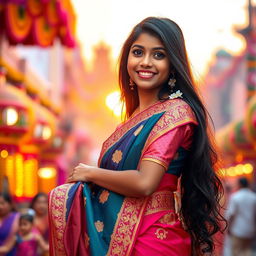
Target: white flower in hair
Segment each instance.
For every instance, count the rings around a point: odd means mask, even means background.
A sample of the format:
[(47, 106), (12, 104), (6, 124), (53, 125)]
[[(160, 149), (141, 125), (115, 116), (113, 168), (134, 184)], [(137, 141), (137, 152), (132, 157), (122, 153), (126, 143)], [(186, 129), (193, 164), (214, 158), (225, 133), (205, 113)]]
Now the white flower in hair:
[(179, 90), (175, 91), (177, 92), (171, 94), (170, 96), (169, 94), (169, 99), (182, 98), (183, 93)]

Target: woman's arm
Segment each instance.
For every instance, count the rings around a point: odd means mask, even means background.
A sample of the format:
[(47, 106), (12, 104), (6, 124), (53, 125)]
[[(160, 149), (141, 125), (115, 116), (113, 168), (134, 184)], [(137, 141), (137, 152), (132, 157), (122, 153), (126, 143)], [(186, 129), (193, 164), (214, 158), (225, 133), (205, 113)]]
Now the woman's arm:
[(9, 239), (8, 240), (4, 245), (0, 246), (0, 253), (8, 253), (14, 246), (16, 242), (16, 237), (15, 235), (13, 236)]
[(81, 163), (76, 167), (74, 169), (73, 173), (68, 177), (68, 182), (75, 182), (77, 181), (92, 182), (100, 186), (115, 192), (126, 196), (137, 197), (147, 196), (151, 194), (155, 191), (158, 186), (165, 171), (164, 167), (161, 165), (152, 161), (145, 160), (141, 161), (140, 170), (130, 170), (120, 171), (108, 170), (100, 168), (89, 166)]

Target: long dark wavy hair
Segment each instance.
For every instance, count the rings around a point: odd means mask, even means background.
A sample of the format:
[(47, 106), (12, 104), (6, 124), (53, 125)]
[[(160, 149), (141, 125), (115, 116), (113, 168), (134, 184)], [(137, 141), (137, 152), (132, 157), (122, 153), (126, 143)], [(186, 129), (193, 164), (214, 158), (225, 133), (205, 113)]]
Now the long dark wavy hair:
[[(126, 111), (126, 117), (130, 117), (139, 104), (139, 99), (137, 89), (130, 90), (129, 81), (129, 75), (127, 69), (127, 62), (130, 49), (134, 41), (138, 38), (141, 33), (148, 33), (156, 37), (162, 42), (164, 46), (171, 65), (170, 73), (174, 72), (176, 81), (175, 90), (180, 90), (183, 94), (183, 99), (190, 105), (196, 116), (198, 123), (195, 129), (194, 133), (192, 146), (188, 160), (186, 162), (185, 170), (182, 174), (180, 182), (181, 186), (181, 214), (185, 225), (192, 238), (193, 250), (193, 255), (202, 255), (206, 252), (213, 254), (214, 248), (214, 242), (213, 235), (219, 231), (223, 231), (226, 222), (221, 213), (221, 209), (220, 200), (223, 194), (223, 188), (221, 182), (216, 174), (217, 154), (213, 146), (212, 137), (208, 123), (210, 117), (201, 100), (193, 79), (187, 55), (183, 34), (179, 26), (171, 20), (166, 18), (148, 17), (135, 26), (131, 33), (125, 42), (121, 51), (119, 67), (119, 81), (121, 92), (121, 100), (125, 103)], [(163, 85), (158, 96), (159, 100), (163, 99), (163, 96), (171, 93), (167, 80)]]

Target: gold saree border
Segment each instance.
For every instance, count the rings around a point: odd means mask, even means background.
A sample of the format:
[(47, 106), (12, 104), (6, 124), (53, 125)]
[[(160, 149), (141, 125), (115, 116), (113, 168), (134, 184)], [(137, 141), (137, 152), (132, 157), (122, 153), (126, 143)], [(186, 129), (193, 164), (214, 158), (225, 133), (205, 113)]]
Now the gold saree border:
[(136, 126), (139, 123), (145, 120), (155, 114), (161, 113), (161, 112), (169, 110), (173, 106), (180, 105), (182, 101), (183, 102), (185, 102), (181, 99), (174, 99), (170, 100), (166, 100), (162, 102), (161, 101), (151, 106), (147, 109), (136, 115), (130, 119), (128, 120), (117, 129), (103, 144), (102, 148), (98, 162), (99, 166), (103, 156), (107, 151), (110, 148), (129, 130)]
[(50, 192), (49, 197), (49, 223), (52, 228), (50, 229), (51, 234), (52, 252), (51, 256), (66, 256), (66, 255), (63, 238), (64, 240), (64, 233), (66, 225), (66, 202), (68, 197), (68, 193), (73, 184), (64, 184), (62, 185), (57, 187)]
[(111, 236), (111, 239), (107, 256), (129, 256), (131, 252), (135, 237), (142, 217), (148, 201), (150, 197), (139, 198), (125, 197), (124, 201), (120, 211), (118, 215), (118, 218), (115, 225), (114, 230)]
[(181, 100), (175, 100), (177, 101), (173, 101), (173, 103), (170, 107), (158, 121), (151, 131), (147, 139), (141, 154), (142, 156), (146, 149), (152, 142), (153, 142), (164, 134), (182, 125), (184, 125), (188, 123), (193, 123), (197, 125), (198, 124), (194, 113), (191, 108), (185, 101)]
[(128, 256), (131, 254), (138, 228), (143, 216), (166, 210), (174, 210), (174, 197), (172, 191), (157, 191), (150, 196), (141, 198), (135, 198), (127, 197), (124, 201), (121, 209), (118, 216), (111, 239), (107, 256)]
[(148, 215), (162, 211), (172, 210), (175, 211), (174, 196), (173, 192), (168, 190), (164, 191), (159, 191), (155, 192), (151, 195), (146, 207), (145, 214), (144, 214), (145, 216)]
[(141, 161), (146, 160), (154, 162), (164, 167), (167, 172), (168, 168), (168, 167), (166, 163), (158, 159), (151, 157), (143, 157), (141, 160)]

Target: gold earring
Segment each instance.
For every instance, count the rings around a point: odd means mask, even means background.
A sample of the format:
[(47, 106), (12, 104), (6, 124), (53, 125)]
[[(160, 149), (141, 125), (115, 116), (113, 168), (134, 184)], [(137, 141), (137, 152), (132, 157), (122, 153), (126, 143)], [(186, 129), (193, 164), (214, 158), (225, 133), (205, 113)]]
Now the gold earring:
[(130, 77), (129, 80), (129, 85), (131, 90), (134, 90), (135, 83), (134, 82)]
[(168, 84), (170, 87), (170, 88), (172, 92), (175, 86), (176, 80), (174, 74), (175, 73), (171, 73), (172, 76), (170, 78), (168, 82)]

